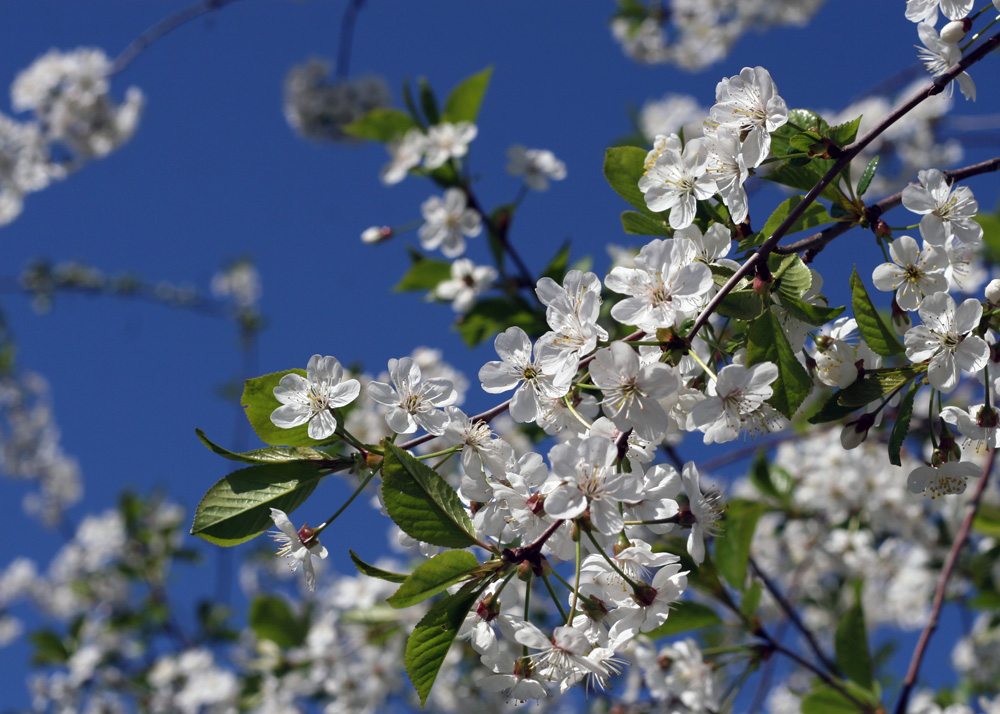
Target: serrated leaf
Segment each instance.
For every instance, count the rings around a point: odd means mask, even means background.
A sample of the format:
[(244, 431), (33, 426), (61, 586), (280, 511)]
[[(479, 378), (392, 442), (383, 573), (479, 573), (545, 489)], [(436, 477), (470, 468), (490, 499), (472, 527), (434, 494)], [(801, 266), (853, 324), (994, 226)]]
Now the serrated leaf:
[(403, 135), (410, 129), (416, 126), (414, 120), (407, 114), (399, 110), (387, 108), (378, 108), (370, 111), (366, 114), (353, 122), (342, 127), (343, 132), (355, 137), (377, 141), (385, 143)]
[[(818, 165), (825, 162), (819, 159), (810, 159), (808, 165), (794, 165), (790, 162), (780, 165), (761, 178), (807, 192), (808, 192), (822, 179), (824, 172), (818, 170)], [(840, 190), (832, 182), (821, 191), (820, 197), (830, 201), (838, 203), (849, 202)]]
[(519, 296), (505, 298), (495, 298), (477, 301), (473, 308), (456, 323), (455, 328), (469, 347), (475, 346), (514, 325), (521, 326), (530, 337), (538, 337), (548, 329), (544, 314), (534, 308)]
[(879, 160), (879, 156), (876, 156), (870, 160), (860, 177), (857, 189), (857, 194), (859, 197), (863, 196), (868, 189), (876, 173)]
[(816, 144), (822, 141), (822, 135), (814, 131), (807, 131), (793, 135), (789, 140), (789, 150), (793, 149), (800, 152), (807, 152)]
[(451, 279), (451, 263), (447, 261), (414, 257), (411, 267), (393, 289), (396, 292), (433, 290), (439, 283)]
[(719, 572), (732, 587), (740, 591), (744, 590), (751, 543), (758, 519), (765, 509), (764, 504), (738, 500), (729, 503), (726, 508), (724, 525), (725, 529), (724, 534), (714, 540), (714, 549), (713, 560)]
[(851, 273), (850, 284), (853, 310), (861, 335), (872, 350), (883, 357), (888, 357), (903, 353), (905, 349), (892, 330), (887, 327), (873, 304), (855, 266)]
[(765, 312), (765, 303), (763, 297), (751, 289), (734, 290), (724, 297), (716, 311), (722, 316), (747, 321), (754, 320)]
[(845, 310), (847, 306), (831, 307), (806, 303), (786, 295), (782, 295), (780, 303), (792, 316), (801, 321), (816, 326), (822, 326), (835, 319)]
[(790, 419), (812, 389), (813, 382), (808, 373), (797, 359), (777, 318), (770, 309), (763, 315), (752, 322), (747, 333), (748, 337), (747, 354), (748, 366), (767, 361), (774, 363), (778, 369), (778, 377), (772, 385), (773, 395), (767, 401), (782, 414)]
[(860, 598), (856, 598), (854, 605), (840, 618), (835, 634), (835, 659), (840, 670), (853, 682), (866, 689), (870, 689), (873, 681), (873, 667), (868, 642), (864, 616)]
[(450, 550), (437, 555), (421, 565), (411, 574), (394, 594), (387, 599), (388, 605), (398, 609), (412, 606), (442, 592), (449, 587), (465, 579), (480, 566), (477, 558), (470, 552), (461, 550)]
[(671, 608), (668, 619), (665, 623), (644, 635), (654, 641), (661, 638), (693, 630), (701, 629), (721, 624), (724, 622), (713, 609), (701, 603), (692, 601), (680, 601)]
[[(814, 201), (805, 209), (803, 213), (783, 235), (789, 235), (833, 222), (832, 218), (823, 205)], [(761, 232), (766, 237), (771, 237), (780, 225), (803, 200), (803, 196), (794, 196), (783, 201), (767, 220)]]
[(825, 132), (825, 136), (842, 148), (852, 143), (856, 138), (861, 121), (863, 117), (859, 115), (856, 119), (831, 127)]
[(353, 550), (349, 550), (349, 554), (352, 561), (359, 572), (367, 576), (395, 583), (402, 583), (407, 579), (408, 575), (395, 573), (381, 569), (369, 564), (361, 559)]
[(477, 543), (473, 525), (457, 493), (439, 474), (396, 445), (386, 442), (386, 450), (382, 468), (383, 478), (382, 491), (386, 509), (393, 520), (405, 533), (422, 542), (449, 548), (463, 548)]
[(283, 648), (297, 647), (303, 643), (308, 632), (308, 626), (304, 620), (294, 615), (286, 602), (281, 597), (264, 595), (255, 598), (251, 604), (248, 619), (250, 627), (259, 639), (269, 640)]
[(984, 252), (987, 259), (995, 265), (1000, 264), (1000, 216), (996, 213), (988, 213), (981, 211), (973, 218), (983, 227), (983, 245), (986, 249)]
[(792, 137), (805, 131), (815, 131), (823, 134), (827, 128), (826, 122), (817, 113), (804, 109), (791, 109), (788, 114), (788, 121), (771, 134), (771, 155), (776, 156), (782, 156), (789, 153), (790, 141)]
[(671, 230), (662, 218), (653, 218), (645, 214), (632, 211), (626, 211), (621, 214), (621, 221), (625, 233), (635, 235), (645, 235), (665, 237), (670, 237), (672, 234)]
[(324, 441), (315, 440), (308, 436), (308, 423), (289, 429), (279, 428), (272, 423), (270, 418), (273, 411), (281, 405), (273, 393), (274, 388), (278, 385), (282, 377), (288, 374), (296, 374), (306, 378), (306, 371), (302, 369), (292, 369), (246, 380), (241, 402), (247, 417), (255, 433), (265, 443), (276, 446), (315, 446), (329, 443), (335, 439)]
[(492, 65), (483, 70), (466, 78), (453, 89), (447, 98), (441, 120), (445, 122), (455, 123), (463, 121), (476, 122), (482, 101), (489, 84), (493, 70)]
[(232, 461), (253, 464), (282, 463), (298, 461), (324, 461), (332, 459), (328, 454), (317, 449), (306, 447), (271, 447), (239, 453), (230, 451), (210, 441), (201, 429), (195, 428), (196, 435), (209, 450)]
[(864, 377), (856, 381), (838, 393), (838, 403), (846, 407), (857, 407), (866, 405), (877, 399), (884, 398), (895, 390), (926, 371), (926, 365), (916, 365), (908, 367), (866, 370)]
[(907, 435), (912, 414), (915, 395), (918, 389), (916, 381), (911, 386), (900, 405), (895, 423), (889, 440), (888, 449), (889, 461), (896, 466), (901, 466), (901, 449)]
[(638, 187), (639, 180), (645, 172), (644, 163), (648, 151), (637, 147), (626, 146), (607, 148), (603, 169), (604, 176), (613, 190), (641, 213), (656, 220), (661, 221), (666, 218), (667, 213), (654, 213), (646, 205), (644, 196)]
[(421, 707), (425, 704), (437, 675), (452, 644), (468, 613), (477, 601), (478, 594), (473, 584), (468, 584), (457, 592), (436, 602), (416, 626), (406, 643), (404, 661), (408, 675), (421, 700)]
[(303, 503), (315, 488), (321, 475), (320, 468), (307, 462), (298, 462), (253, 466), (232, 473), (215, 483), (198, 504), (191, 533), (217, 545), (228, 546), (237, 545), (255, 537), (273, 525), (269, 509), (274, 508), (290, 513)]
[(768, 265), (774, 280), (771, 290), (776, 290), (782, 296), (798, 299), (811, 287), (813, 278), (810, 270), (797, 254), (781, 255), (772, 254), (768, 259)]
[(418, 85), (420, 105), (424, 115), (429, 125), (435, 125), (440, 122), (440, 118), (437, 101), (432, 88), (426, 78), (420, 77), (418, 80)]

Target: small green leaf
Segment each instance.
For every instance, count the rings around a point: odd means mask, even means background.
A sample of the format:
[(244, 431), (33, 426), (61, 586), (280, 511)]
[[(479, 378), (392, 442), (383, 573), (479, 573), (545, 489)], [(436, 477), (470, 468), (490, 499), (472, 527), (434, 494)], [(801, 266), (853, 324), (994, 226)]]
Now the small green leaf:
[(989, 261), (995, 265), (1000, 264), (1000, 214), (994, 213), (986, 213), (981, 211), (975, 216), (975, 220), (983, 227), (983, 245), (986, 249), (985, 256)]
[(817, 113), (804, 109), (791, 109), (788, 114), (788, 121), (771, 134), (771, 154), (775, 156), (782, 156), (789, 153), (791, 138), (805, 131), (813, 131), (823, 135), (828, 127), (826, 122)]
[(839, 392), (836, 392), (829, 396), (827, 400), (821, 408), (816, 413), (809, 417), (808, 421), (813, 424), (822, 424), (840, 420), (856, 411), (860, 407), (855, 405), (845, 406), (839, 402)]
[(721, 624), (724, 622), (713, 609), (702, 603), (684, 600), (677, 603), (671, 608), (669, 616), (665, 623), (644, 635), (654, 641), (661, 638), (692, 630), (701, 629)]
[(456, 323), (455, 328), (469, 347), (475, 346), (488, 339), (492, 338), (509, 327), (516, 325), (522, 327), (529, 336), (538, 337), (548, 329), (544, 314), (534, 308), (518, 295), (510, 298), (496, 298), (480, 300)]
[(767, 402), (790, 420), (811, 391), (813, 384), (812, 378), (797, 359), (777, 318), (772, 311), (768, 310), (762, 316), (751, 323), (748, 332), (747, 358), (749, 366), (768, 361), (777, 366), (779, 375), (772, 385), (773, 395)]
[(410, 536), (420, 541), (448, 548), (463, 548), (477, 543), (472, 522), (454, 489), (437, 473), (404, 450), (393, 444), (385, 442), (386, 451), (382, 469), (383, 477), (383, 497), (387, 511), (395, 523)]
[(744, 590), (751, 543), (758, 519), (766, 507), (762, 503), (737, 500), (727, 504), (725, 516), (725, 530), (724, 535), (714, 540), (714, 562), (719, 572), (731, 586), (740, 591)]
[(405, 113), (395, 109), (385, 108), (378, 108), (370, 111), (366, 114), (353, 122), (342, 127), (344, 133), (360, 138), (372, 140), (385, 143), (401, 136), (416, 125), (413, 119)]
[(876, 173), (879, 160), (879, 156), (876, 156), (870, 160), (860, 177), (857, 189), (857, 194), (859, 197), (863, 196), (868, 189)]
[[(781, 165), (762, 177), (766, 180), (807, 192), (811, 190), (822, 178), (825, 172), (817, 170), (817, 165), (824, 162), (818, 159), (812, 159), (808, 165), (792, 165), (788, 163)], [(841, 190), (832, 183), (825, 187), (819, 196), (830, 201), (842, 204), (850, 202)]]
[[(804, 211), (801, 215), (783, 235), (789, 235), (833, 222), (824, 206), (814, 201)], [(803, 200), (803, 196), (794, 196), (783, 201), (767, 220), (761, 232), (764, 236), (771, 237), (780, 225)]]
[(232, 473), (215, 483), (198, 504), (191, 533), (217, 545), (228, 546), (238, 545), (257, 536), (273, 524), (269, 509), (274, 508), (290, 513), (305, 501), (319, 482), (321, 469), (309, 462), (299, 461), (290, 463), (253, 466)]
[(754, 617), (759, 606), (762, 594), (762, 583), (758, 580), (754, 580), (744, 593), (740, 603), (740, 610), (744, 617), (750, 620)]
[(789, 150), (793, 149), (800, 152), (808, 152), (816, 144), (822, 142), (822, 135), (814, 131), (806, 131), (792, 136), (789, 140)]
[(546, 267), (542, 272), (541, 277), (548, 277), (557, 283), (561, 284), (564, 279), (568, 269), (570, 253), (571, 241), (565, 241)]
[(443, 122), (457, 123), (462, 121), (475, 122), (477, 118), (482, 101), (489, 84), (493, 69), (491, 66), (478, 73), (472, 75), (461, 82), (454, 88), (446, 99), (444, 111), (441, 118)]
[(774, 281), (772, 289), (777, 291), (781, 296), (798, 299), (812, 286), (812, 273), (806, 264), (795, 254), (781, 256), (773, 254), (768, 258), (768, 266), (772, 273)]
[(410, 268), (400, 281), (394, 288), (394, 292), (433, 290), (438, 284), (451, 278), (451, 262), (425, 258), (417, 254), (411, 255), (412, 263)]
[(905, 349), (896, 336), (885, 324), (874, 306), (864, 285), (855, 267), (852, 272), (850, 283), (853, 309), (861, 334), (870, 348), (879, 355), (887, 357), (902, 353)]
[(841, 148), (842, 148), (854, 142), (863, 116), (859, 116), (855, 119), (829, 128), (824, 134)]
[(289, 648), (301, 645), (305, 640), (308, 630), (308, 626), (304, 620), (294, 615), (286, 602), (280, 597), (263, 595), (255, 598), (251, 604), (248, 620), (250, 627), (259, 639), (269, 640), (283, 648)]
[(817, 685), (801, 702), (800, 714), (859, 714), (858, 706), (838, 691), (825, 685)]
[(349, 550), (349, 554), (352, 561), (359, 572), (367, 576), (395, 583), (402, 583), (407, 579), (408, 575), (395, 573), (378, 568), (363, 561), (353, 550)]
[(609, 148), (606, 152), (603, 170), (606, 179), (613, 190), (641, 213), (658, 221), (663, 221), (668, 213), (655, 213), (647, 207), (644, 196), (638, 187), (638, 182), (645, 172), (644, 162), (648, 151), (637, 147), (626, 146)]
[(417, 568), (387, 601), (392, 607), (397, 609), (409, 607), (437, 594), (466, 578), (480, 566), (477, 558), (470, 552), (461, 550), (450, 550), (437, 555)]
[(302, 369), (292, 369), (246, 380), (241, 402), (250, 423), (258, 437), (265, 443), (276, 446), (316, 446), (336, 440), (319, 441), (308, 437), (308, 423), (289, 429), (279, 428), (272, 423), (270, 418), (273, 411), (282, 405), (273, 394), (274, 389), (285, 375), (294, 373), (305, 378), (307, 373)]
[(724, 297), (717, 310), (719, 314), (725, 317), (747, 321), (755, 320), (765, 312), (765, 305), (763, 297), (751, 289), (734, 290)]
[[(791, 483), (787, 477), (781, 477), (782, 470), (772, 472), (766, 449), (759, 449), (756, 455), (749, 474), (749, 481), (761, 494), (769, 496), (782, 503), (787, 501)], [(776, 482), (775, 475), (780, 477), (781, 483)]]
[(836, 307), (829, 307), (807, 303), (787, 296), (781, 296), (780, 303), (792, 316), (801, 321), (816, 326), (822, 326), (835, 319), (845, 310), (846, 306)]
[(625, 233), (633, 235), (645, 235), (667, 237), (672, 235), (671, 230), (662, 218), (652, 218), (645, 214), (632, 211), (626, 211), (621, 214), (621, 221)]
[(440, 121), (439, 112), (437, 102), (432, 88), (426, 78), (420, 77), (418, 81), (419, 95), (421, 108), (426, 119), (429, 125), (437, 125)]
[(856, 598), (854, 605), (840, 618), (835, 635), (835, 657), (837, 665), (849, 679), (865, 689), (870, 689), (873, 681), (873, 667), (868, 642), (864, 616), (860, 598)]
[(209, 440), (202, 430), (196, 428), (196, 435), (209, 450), (232, 461), (254, 464), (281, 463), (299, 461), (323, 461), (332, 459), (327, 453), (313, 448), (305, 447), (271, 447), (240, 453), (232, 452), (220, 446)]
[(857, 407), (866, 405), (874, 401), (885, 397), (908, 382), (926, 371), (926, 365), (914, 365), (909, 367), (895, 368), (885, 368), (866, 370), (864, 377), (856, 381), (838, 393), (838, 403), (846, 407)]
[(449, 649), (468, 613), (477, 601), (478, 592), (470, 582), (456, 593), (437, 601), (416, 626), (406, 643), (404, 661), (409, 677), (420, 697), (422, 707), (425, 703)]
[(889, 462), (896, 466), (901, 466), (901, 449), (907, 435), (912, 414), (915, 395), (918, 390), (917, 382), (914, 381), (900, 405), (896, 421), (891, 434), (888, 447)]
[(53, 630), (36, 630), (28, 636), (34, 648), (32, 655), (32, 663), (39, 666), (50, 665), (59, 665), (67, 662), (71, 653), (61, 638)]

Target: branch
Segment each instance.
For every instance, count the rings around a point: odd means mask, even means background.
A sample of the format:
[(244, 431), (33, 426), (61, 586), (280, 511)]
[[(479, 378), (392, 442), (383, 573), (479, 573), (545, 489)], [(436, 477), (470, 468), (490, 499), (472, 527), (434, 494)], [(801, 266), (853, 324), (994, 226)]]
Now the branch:
[(364, 4), (365, 0), (350, 0), (345, 10), (341, 23), (336, 72), (338, 78), (344, 79), (348, 78), (353, 41), (354, 29), (359, 12)]
[(936, 589), (929, 620), (921, 634), (912, 656), (904, 681), (904, 685), (895, 709), (895, 714), (905, 714), (910, 694), (916, 682), (921, 662), (927, 650), (930, 638), (937, 627), (940, 614), (944, 601), (948, 581), (957, 563), (959, 553), (970, 534), (971, 526), (977, 511), (996, 457), (996, 450), (991, 448), (984, 467), (983, 474), (943, 566)]
[(697, 318), (687, 336), (689, 340), (704, 326), (723, 300), (754, 267), (765, 260), (785, 234), (820, 194), (857, 155), (880, 135), (924, 100), (942, 92), (947, 85), (970, 66), (980, 60), (1000, 45), (1000, 33), (997, 33), (933, 81), (909, 100), (892, 112), (862, 138), (844, 148), (832, 167), (795, 207), (767, 240), (743, 264), (720, 289)]
[(167, 34), (200, 16), (220, 9), (237, 0), (202, 0), (158, 22), (133, 40), (114, 61), (109, 70), (108, 74), (113, 75), (122, 71), (140, 54), (152, 44)]

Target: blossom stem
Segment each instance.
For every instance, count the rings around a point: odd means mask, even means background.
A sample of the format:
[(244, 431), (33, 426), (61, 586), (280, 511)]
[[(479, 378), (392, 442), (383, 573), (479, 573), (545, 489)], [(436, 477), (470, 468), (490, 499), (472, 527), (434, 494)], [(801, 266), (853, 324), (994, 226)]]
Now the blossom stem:
[(575, 581), (573, 589), (573, 597), (569, 615), (565, 621), (567, 626), (571, 625), (572, 620), (575, 615), (578, 603), (581, 574), (582, 565), (581, 550), (581, 540), (577, 538), (575, 552)]
[(358, 487), (341, 507), (325, 522), (316, 528), (314, 530), (317, 536), (321, 533), (341, 515), (347, 508), (363, 491), (367, 485), (375, 475), (376, 471), (371, 471), (362, 481)]
[(564, 621), (569, 622), (569, 619), (557, 595), (548, 578), (542, 575), (542, 579), (555, 605)]
[(976, 33), (960, 48), (963, 53), (977, 40), (989, 29), (999, 21), (1000, 21), (1000, 15)]
[(713, 370), (699, 357), (693, 349), (690, 349), (687, 354), (689, 356), (700, 366), (713, 382), (717, 382), (717, 376)]
[(607, 554), (604, 549), (596, 540), (592, 533), (589, 529), (583, 529), (599, 554), (603, 557), (616, 573), (621, 576), (628, 585), (634, 589), (638, 588), (638, 584), (622, 571), (616, 563)]
[(455, 446), (442, 450), (426, 454), (420, 455), (416, 457), (419, 460), (426, 460), (442, 456), (450, 456), (460, 450), (462, 446)]
[(625, 520), (623, 525), (630, 526), (648, 525), (671, 524), (675, 524), (679, 523), (679, 517), (676, 515), (670, 517), (645, 521), (641, 520), (631, 521)]
[(564, 395), (563, 400), (572, 415), (582, 424), (584, 428), (588, 430), (591, 428), (591, 424), (587, 422), (585, 418), (577, 411), (569, 399), (569, 395)]

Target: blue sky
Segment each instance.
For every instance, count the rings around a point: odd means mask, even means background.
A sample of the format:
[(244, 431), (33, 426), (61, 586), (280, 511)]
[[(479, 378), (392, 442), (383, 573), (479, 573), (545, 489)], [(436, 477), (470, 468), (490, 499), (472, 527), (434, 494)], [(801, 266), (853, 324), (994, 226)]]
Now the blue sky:
[[(313, 145), (294, 134), (281, 114), (282, 80), (290, 67), (313, 56), (335, 57), (343, 2), (244, 0), (180, 28), (142, 54), (113, 83), (117, 97), (133, 84), (148, 98), (144, 118), (131, 144), (64, 181), (29, 197), (23, 215), (3, 230), (3, 276), (14, 275), (32, 259), (82, 260), (109, 273), (136, 272), (151, 281), (166, 280), (205, 288), (217, 268), (244, 254), (260, 264), (268, 325), (258, 345), (258, 374), (303, 366), (316, 351), (380, 372), (387, 361), (424, 344), (443, 348), (447, 360), (473, 374), (493, 353), (489, 344), (471, 353), (450, 328), (451, 309), (390, 291), (408, 264), (404, 244), (415, 244), (414, 234), (374, 247), (361, 244), (359, 233), (371, 224), (403, 224), (419, 217), (419, 204), (436, 190), (413, 177), (387, 190), (376, 177), (386, 155), (380, 146)], [(903, 18), (903, 4), (862, 0), (830, 1), (806, 29), (784, 28), (746, 35), (726, 60), (694, 75), (667, 66), (641, 67), (624, 57), (608, 31), (611, 2), (475, 3), (452, 0), (414, 4), (371, 0), (359, 14), (351, 72), (382, 74), (396, 95), (403, 77), (427, 76), (440, 97), (461, 78), (492, 64), (495, 70), (470, 156), (482, 203), (491, 206), (513, 199), (519, 183), (504, 173), (506, 148), (514, 143), (550, 149), (567, 163), (569, 176), (545, 194), (528, 195), (510, 233), (534, 271), (541, 269), (566, 238), (573, 240), (573, 256), (592, 255), (599, 274), (607, 268), (606, 243), (628, 244), (618, 217), (626, 207), (600, 175), (604, 149), (629, 130), (628, 109), (667, 92), (691, 93), (710, 106), (716, 81), (755, 64), (768, 67), (789, 107), (835, 108), (915, 61), (916, 28)], [(53, 311), (39, 317), (22, 296), (4, 295), (1, 304), (19, 341), (19, 366), (42, 373), (51, 384), (65, 449), (83, 465), (87, 496), (73, 516), (110, 507), (123, 486), (145, 493), (158, 486), (189, 509), (227, 466), (198, 443), (193, 430), (198, 426), (222, 444), (231, 444), (237, 411), (214, 395), (218, 385), (240, 375), (235, 330), (222, 320), (158, 306), (105, 298), (57, 297)], [(99, 4), (36, 0), (7, 8), (0, 22), (0, 83), (7, 82), (49, 48), (102, 47), (113, 57), (145, 28), (183, 6), (183, 2), (107, 0)], [(8, 505), (2, 528), (10, 547), (0, 565), (23, 553), (46, 561), (59, 545), (58, 536), (38, 530), (19, 510), (23, 485), (0, 481)], [(849, 263), (873, 264), (880, 254), (867, 236), (856, 230), (828, 260), (828, 294), (844, 290)], [(973, 71), (981, 97), (975, 105), (958, 100), (955, 115), (997, 114), (997, 74), (986, 64)], [(1, 682), (22, 691), (24, 649), (0, 650)], [(971, 183), (982, 207), (994, 206), (997, 184), (991, 177)], [(778, 200), (764, 191), (750, 213), (761, 224)], [(485, 239), (472, 239), (468, 255), (480, 263), (489, 259)], [(466, 406), (473, 411), (496, 402), (474, 389)], [(968, 163), (991, 155), (988, 144), (967, 152)], [(335, 548), (334, 565), (349, 569), (346, 554)], [(353, 525), (372, 521), (361, 505)]]

